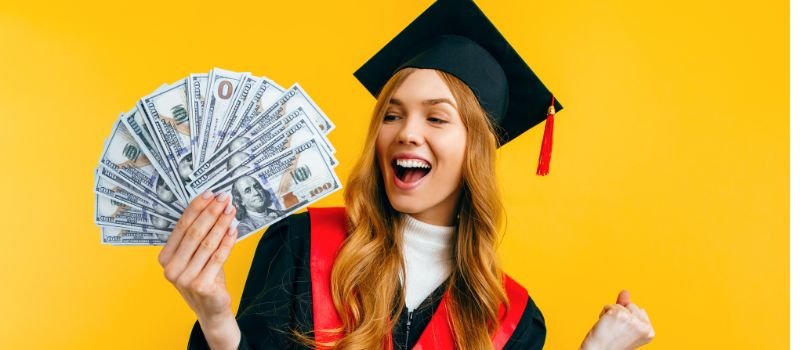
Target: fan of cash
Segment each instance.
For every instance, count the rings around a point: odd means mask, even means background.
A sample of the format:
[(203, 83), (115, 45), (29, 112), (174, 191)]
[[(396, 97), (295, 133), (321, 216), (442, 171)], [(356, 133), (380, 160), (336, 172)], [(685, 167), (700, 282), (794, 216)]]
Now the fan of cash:
[(193, 74), (172, 84), (165, 84), (139, 101), (133, 109), (120, 115), (106, 141), (95, 176), (95, 222), (101, 229), (101, 243), (116, 245), (163, 245), (191, 199), (207, 190), (216, 193), (229, 192), (236, 211), (234, 223), (238, 229), (238, 239), (245, 237), (340, 189), (341, 184), (334, 171), (339, 162), (334, 157), (335, 150), (326, 136), (335, 126), (298, 83), (286, 89), (267, 78), (215, 68), (207, 74)]

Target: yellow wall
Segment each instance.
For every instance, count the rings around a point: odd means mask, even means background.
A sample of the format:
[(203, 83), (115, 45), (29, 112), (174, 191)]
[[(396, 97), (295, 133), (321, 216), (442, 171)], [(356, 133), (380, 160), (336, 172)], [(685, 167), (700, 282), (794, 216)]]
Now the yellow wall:
[[(788, 1), (745, 2), (700, 0), (650, 1), (477, 1), (483, 9), (566, 107), (556, 118), (552, 175), (535, 177), (535, 165), (543, 128), (539, 126), (500, 150), (502, 186), (510, 224), (500, 251), (508, 270), (527, 287), (545, 314), (548, 330), (546, 349), (575, 349), (605, 303), (613, 303), (620, 287), (630, 289), (634, 301), (648, 310), (658, 335), (649, 349), (779, 349), (788, 347), (788, 115)], [(298, 80), (338, 126), (329, 137), (338, 149), (340, 177), (345, 180), (358, 154), (373, 100), (351, 73), (429, 5), (430, 1), (261, 1), (248, 4), (148, 1), (119, 5), (114, 2), (49, 4), (14, 0), (0, 5), (0, 175), (3, 242), (0, 246), (0, 348), (167, 349), (184, 348), (194, 316), (163, 277), (156, 259), (159, 247), (112, 247), (99, 244), (99, 231), (92, 222), (92, 177), (103, 143), (119, 113), (161, 84), (214, 66), (265, 75), (286, 86)], [(236, 304), (260, 233), (238, 244), (226, 268)], [(341, 191), (319, 205), (340, 205)]]

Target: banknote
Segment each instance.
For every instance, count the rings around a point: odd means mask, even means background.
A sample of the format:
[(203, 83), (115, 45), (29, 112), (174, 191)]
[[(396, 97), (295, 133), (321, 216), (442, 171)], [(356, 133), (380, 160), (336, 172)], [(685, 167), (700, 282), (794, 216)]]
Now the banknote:
[[(174, 217), (179, 217), (185, 208), (179, 202), (175, 201), (174, 196), (170, 196), (168, 190), (163, 182), (157, 184), (156, 189), (159, 194), (155, 196), (129, 181), (121, 176), (116, 172), (101, 164), (96, 170), (96, 179), (102, 179), (125, 190), (142, 199), (132, 204), (139, 206), (138, 204), (143, 204), (149, 202), (156, 203), (150, 207), (156, 212), (165, 216)], [(114, 188), (101, 189), (102, 194), (106, 194), (110, 191), (119, 190)], [(172, 202), (165, 202), (161, 200), (163, 198), (172, 199)], [(119, 196), (112, 196), (116, 199), (120, 200)], [(96, 188), (96, 192), (100, 192)], [(96, 187), (98, 185), (96, 180)]]
[(155, 215), (147, 209), (132, 206), (98, 194), (97, 193), (95, 205), (95, 222), (101, 225), (118, 227), (141, 230), (154, 230), (171, 231), (174, 227), (176, 221), (168, 219)]
[(340, 189), (341, 183), (333, 170), (338, 164), (333, 146), (326, 136), (336, 126), (301, 86), (295, 83), (287, 89), (268, 78), (213, 67), (209, 72), (191, 74), (175, 82), (162, 85), (137, 101), (132, 109), (119, 115), (103, 145), (99, 163), (94, 173), (95, 223), (101, 230), (101, 242), (110, 245), (163, 245), (188, 204), (196, 195), (205, 190), (230, 192), (238, 214), (231, 225), (239, 228), (241, 239)]
[(191, 150), (190, 127), (187, 109), (187, 86), (186, 79), (182, 79), (166, 88), (143, 98), (141, 102), (144, 107), (145, 116), (162, 148), (174, 177), (184, 198), (189, 199), (191, 198), (185, 190), (185, 183), (189, 182), (193, 164)]
[(298, 83), (295, 83), (274, 103), (263, 112), (248, 122), (242, 125), (243, 130), (248, 130), (254, 123), (258, 123), (258, 120), (266, 117), (273, 113), (283, 114), (292, 111), (297, 108), (302, 107), (310, 118), (321, 131), (325, 135), (331, 132), (335, 127), (333, 123)]
[(157, 199), (162, 203), (181, 212), (184, 207), (177, 197), (171, 190), (164, 179), (157, 172), (150, 161), (144, 154), (139, 146), (128, 132), (120, 120), (115, 125), (110, 136), (107, 141), (99, 164), (108, 169), (110, 173), (122, 179), (129, 185), (147, 194), (149, 198)]
[(161, 178), (184, 206), (188, 203), (188, 199), (184, 197), (178, 183), (173, 180), (171, 168), (162, 152), (157, 140), (153, 136), (153, 134), (144, 118), (143, 107), (138, 104), (134, 109), (122, 115), (120, 119), (125, 126), (128, 132), (140, 147), (145, 156), (149, 159)]
[(320, 199), (341, 188), (341, 184), (336, 174), (326, 161), (324, 148), (313, 139), (275, 157), (269, 162), (227, 180), (217, 185), (212, 190), (216, 193), (230, 191), (233, 205), (237, 210), (236, 215), (240, 239), (263, 228)]
[(95, 193), (127, 204), (135, 207), (144, 208), (151, 208), (155, 215), (170, 220), (175, 221), (180, 217), (181, 213), (161, 204), (157, 201), (146, 197), (145, 195), (116, 182), (102, 173), (102, 170), (109, 171), (102, 167), (96, 170), (95, 185)]
[[(306, 125), (310, 127), (307, 135), (302, 135), (310, 138), (317, 137), (330, 155), (331, 165), (335, 166), (339, 164), (331, 155), (336, 152), (331, 144), (321, 135), (319, 130), (315, 127), (301, 106), (290, 113), (282, 115), (276, 113), (261, 119), (260, 123), (254, 125), (246, 132), (229, 143), (225, 149), (218, 150), (208, 161), (195, 170), (192, 175), (193, 181), (214, 169), (217, 169), (223, 162), (227, 162), (233, 155), (243, 152), (249, 155), (259, 152), (263, 145), (268, 143), (275, 137), (281, 134), (286, 127), (298, 119), (306, 119)], [(308, 139), (302, 139), (301, 143)]]
[(170, 232), (164, 231), (154, 230), (132, 229), (116, 227), (106, 226), (101, 225), (101, 243), (111, 245), (135, 245), (139, 246), (144, 245), (164, 245), (168, 238)]
[(252, 97), (252, 93), (255, 92), (254, 87), (260, 79), (245, 73), (241, 78), (237, 91), (229, 104), (229, 105), (225, 114), (219, 123), (215, 137), (212, 138), (211, 153), (217, 149), (223, 141), (226, 134), (229, 130), (231, 130), (237, 114), (242, 114), (246, 107), (245, 102), (246, 104), (247, 99)]
[(231, 104), (240, 90), (240, 86), (243, 79), (249, 73), (241, 73), (233, 72), (218, 68), (214, 68), (209, 75), (208, 80), (208, 90), (206, 94), (206, 102), (204, 108), (199, 143), (199, 151), (197, 164), (202, 164), (205, 160), (207, 155), (214, 151), (212, 148), (217, 142), (223, 120)]
[(235, 114), (230, 128), (228, 128), (223, 136), (223, 140), (218, 147), (220, 148), (228, 143), (228, 141), (236, 137), (240, 132), (244, 131), (243, 124), (249, 124), (253, 117), (263, 112), (271, 105), (281, 97), (286, 90), (282, 87), (274, 82), (266, 78), (260, 78), (253, 90), (253, 91), (245, 102), (246, 107)]
[(192, 181), (189, 185), (190, 192), (197, 194), (230, 177), (260, 166), (265, 163), (270, 162), (271, 158), (287, 150), (298, 146), (309, 141), (314, 140), (322, 146), (323, 158), (331, 168), (338, 165), (338, 161), (324, 147), (325, 142), (315, 138), (315, 128), (311, 125), (306, 116), (301, 114), (302, 118), (298, 118), (287, 126), (277, 122), (272, 130), (268, 130), (259, 137), (252, 140), (247, 147), (232, 153), (213, 167), (205, 174)]
[[(189, 111), (191, 147), (192, 154), (199, 154), (199, 133), (202, 123), (202, 113), (205, 105), (205, 101), (208, 83), (208, 74), (190, 74), (187, 83), (188, 87)], [(193, 168), (196, 168), (198, 159), (193, 156)]]

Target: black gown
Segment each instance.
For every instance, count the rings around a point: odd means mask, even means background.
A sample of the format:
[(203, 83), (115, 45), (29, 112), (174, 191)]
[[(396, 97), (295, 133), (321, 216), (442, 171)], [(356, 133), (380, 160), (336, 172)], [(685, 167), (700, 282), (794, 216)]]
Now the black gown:
[[(246, 281), (236, 319), (243, 335), (238, 349), (308, 349), (303, 345), (298, 343), (290, 331), (294, 329), (309, 335), (313, 334), (313, 315), (309, 266), (310, 244), (310, 220), (307, 212), (292, 215), (272, 225), (262, 237), (256, 250), (249, 274)], [(412, 349), (430, 320), (442, 297), (446, 283), (442, 283), (411, 315), (404, 306), (399, 320), (393, 330), (394, 349)], [(543, 315), (530, 297), (516, 329), (503, 349), (542, 349), (545, 340), (546, 330)], [(194, 323), (188, 345), (188, 349), (209, 349), (198, 322)]]

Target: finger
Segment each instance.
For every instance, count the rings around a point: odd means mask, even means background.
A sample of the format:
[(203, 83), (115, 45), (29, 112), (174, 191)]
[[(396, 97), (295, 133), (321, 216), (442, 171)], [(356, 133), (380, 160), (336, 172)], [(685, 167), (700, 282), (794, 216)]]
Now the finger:
[(202, 283), (207, 285), (213, 283), (222, 268), (224, 263), (227, 259), (238, 235), (238, 229), (232, 226), (227, 232), (221, 241), (220, 245), (211, 257), (209, 258), (208, 262), (197, 278)]
[(617, 298), (617, 299), (616, 303), (621, 305), (623, 306), (627, 306), (630, 302), (630, 294), (628, 291), (623, 289), (624, 290), (621, 290)]
[(165, 273), (168, 279), (181, 275), (190, 259), (194, 254), (201, 241), (206, 237), (214, 223), (215, 223), (229, 201), (231, 196), (227, 193), (223, 193), (216, 196), (194, 221), (185, 231), (184, 236), (179, 245), (172, 258), (165, 269)]
[(186, 268), (179, 279), (186, 279), (187, 282), (193, 280), (207, 263), (209, 258), (218, 248), (227, 231), (234, 228), (230, 225), (235, 215), (235, 209), (231, 203), (229, 203), (208, 234), (203, 240), (197, 250), (191, 258)]
[(159, 254), (159, 261), (163, 267), (170, 261), (182, 238), (187, 228), (190, 227), (197, 217), (207, 206), (213, 196), (212, 191), (205, 191), (190, 202), (186, 209), (177, 222), (164, 247)]
[(602, 310), (600, 314), (599, 315), (600, 318), (611, 309), (612, 306), (610, 305), (605, 305)]

